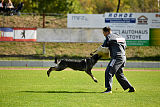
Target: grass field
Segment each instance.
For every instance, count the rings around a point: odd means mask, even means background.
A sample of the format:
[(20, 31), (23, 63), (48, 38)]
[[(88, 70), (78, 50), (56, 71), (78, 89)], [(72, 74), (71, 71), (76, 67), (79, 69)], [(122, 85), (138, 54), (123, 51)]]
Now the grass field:
[(0, 69), (0, 107), (156, 107), (160, 106), (160, 72), (156, 69), (148, 69), (151, 71), (143, 71), (143, 69), (136, 69), (135, 71), (132, 69), (125, 70), (125, 74), (128, 79), (136, 89), (136, 93), (128, 93), (127, 91), (123, 91), (121, 87), (115, 79), (114, 76), (113, 89), (113, 93), (111, 94), (100, 93), (105, 90), (104, 85), (104, 71), (99, 69), (99, 71), (93, 71), (94, 76), (99, 80), (99, 83), (94, 83), (92, 79), (88, 75), (83, 72), (76, 72), (68, 70), (61, 72), (52, 72), (50, 77), (48, 78), (46, 74), (46, 70), (26, 70), (28, 69), (22, 70), (4, 70)]

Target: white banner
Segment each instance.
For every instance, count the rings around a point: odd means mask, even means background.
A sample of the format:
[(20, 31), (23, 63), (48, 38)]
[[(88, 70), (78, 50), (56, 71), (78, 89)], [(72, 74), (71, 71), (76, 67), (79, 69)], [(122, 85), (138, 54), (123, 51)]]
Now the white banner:
[(119, 29), (113, 28), (112, 29), (113, 33), (117, 33), (121, 35), (127, 40), (149, 40), (149, 29), (147, 28), (139, 28), (141, 27), (135, 28), (123, 28), (123, 27)]
[(105, 13), (105, 22), (106, 26), (114, 27), (118, 28), (125, 27), (123, 28), (127, 27), (131, 27), (135, 28), (138, 27), (149, 28), (147, 29), (152, 28), (160, 28), (160, 13)]
[(101, 28), (105, 26), (104, 19), (104, 14), (68, 14), (67, 17), (67, 27), (70, 28)]
[(56, 29), (38, 28), (37, 31), (37, 42), (103, 42), (105, 38), (104, 37), (102, 31), (102, 29)]
[(160, 13), (107, 13), (103, 14), (68, 14), (67, 26), (70, 28), (101, 28), (101, 29), (106, 26), (107, 26), (111, 27), (112, 31), (121, 35), (127, 39), (125, 40), (128, 40), (129, 45), (134, 45), (138, 44), (139, 45), (148, 46), (149, 44), (150, 29), (153, 28), (160, 28)]
[(67, 27), (70, 28), (102, 28), (106, 26), (114, 27), (119, 28), (124, 27), (130, 27), (137, 28), (135, 27), (152, 28), (160, 28), (160, 13), (107, 13), (103, 14), (68, 14), (67, 21)]

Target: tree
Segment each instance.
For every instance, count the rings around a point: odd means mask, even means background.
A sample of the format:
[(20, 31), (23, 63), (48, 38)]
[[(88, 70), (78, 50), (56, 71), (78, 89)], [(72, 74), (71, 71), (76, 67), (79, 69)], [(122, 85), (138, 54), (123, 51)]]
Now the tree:
[(64, 13), (77, 12), (78, 8), (77, 10), (78, 6), (78, 4), (77, 0), (53, 0), (55, 1), (51, 0), (39, 0), (38, 5), (38, 10), (41, 14), (42, 12), (51, 13), (62, 13), (62, 14)]
[[(32, 13), (44, 13), (42, 12), (49, 13), (59, 13), (63, 14), (70, 13), (79, 13), (98, 14), (102, 14), (106, 12), (117, 12), (115, 11), (124, 12), (158, 12), (158, 5), (157, 7), (158, 1), (156, 0), (12, 0), (12, 2), (14, 2), (16, 8), (16, 4), (17, 6), (19, 2), (24, 2), (23, 12)], [(117, 8), (116, 8), (118, 4), (118, 1), (120, 1), (119, 9)]]
[(81, 11), (81, 6), (80, 8), (79, 1), (77, 0), (12, 0), (12, 3), (13, 1), (16, 6), (19, 2), (24, 2), (24, 6), (22, 11), (25, 12), (32, 13), (30, 12), (39, 13), (44, 13), (42, 12), (49, 13), (62, 13), (60, 14), (67, 13), (73, 13), (71, 12), (77, 13)]
[(116, 7), (117, 0), (100, 0), (102, 1), (98, 0), (79, 0), (81, 5), (83, 8), (82, 8), (85, 13), (94, 13), (94, 14), (98, 13), (101, 14), (99, 13), (111, 12), (115, 11), (115, 7)]

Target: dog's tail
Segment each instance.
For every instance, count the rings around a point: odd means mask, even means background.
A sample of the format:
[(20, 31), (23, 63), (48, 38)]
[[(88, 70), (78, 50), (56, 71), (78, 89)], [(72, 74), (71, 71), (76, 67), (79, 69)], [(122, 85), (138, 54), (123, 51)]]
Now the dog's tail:
[(57, 64), (58, 63), (57, 58), (56, 56), (55, 58), (55, 63)]

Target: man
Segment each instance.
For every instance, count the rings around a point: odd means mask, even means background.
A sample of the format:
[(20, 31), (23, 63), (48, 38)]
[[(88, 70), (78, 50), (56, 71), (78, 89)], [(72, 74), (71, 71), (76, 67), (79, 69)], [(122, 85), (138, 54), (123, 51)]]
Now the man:
[(113, 34), (111, 31), (110, 27), (104, 27), (103, 29), (103, 33), (106, 38), (106, 39), (103, 44), (102, 47), (108, 47), (108, 48), (110, 52), (111, 61), (109, 63), (106, 70), (105, 71), (105, 88), (107, 88), (107, 90), (102, 93), (112, 93), (112, 89), (113, 77), (115, 74), (116, 78), (124, 90), (130, 89), (129, 90), (128, 92), (135, 92), (135, 90), (124, 75), (123, 73), (123, 69), (121, 69), (125, 66), (126, 60), (125, 52), (126, 44), (125, 38), (124, 38), (121, 36), (117, 34)]

